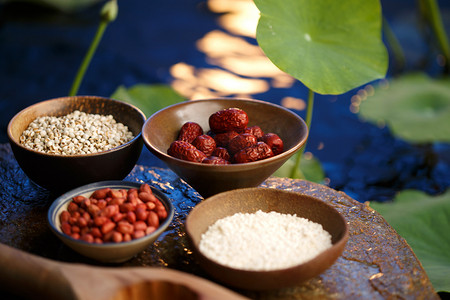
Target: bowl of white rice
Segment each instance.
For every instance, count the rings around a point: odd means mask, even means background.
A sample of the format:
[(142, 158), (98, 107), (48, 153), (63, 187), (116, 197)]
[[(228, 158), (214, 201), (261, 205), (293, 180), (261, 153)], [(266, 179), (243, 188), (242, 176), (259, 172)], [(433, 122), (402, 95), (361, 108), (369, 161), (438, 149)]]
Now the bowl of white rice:
[(31, 181), (42, 187), (51, 191), (61, 193), (80, 186), (98, 181), (113, 180), (120, 180), (126, 177), (132, 169), (140, 156), (143, 145), (141, 134), (141, 129), (146, 119), (144, 113), (136, 107), (127, 103), (113, 99), (96, 96), (75, 96), (56, 98), (39, 102), (25, 108), (16, 114), (9, 122), (7, 132), (11, 147), (18, 164)]
[(204, 200), (191, 211), (186, 220), (186, 229), (195, 257), (203, 269), (213, 277), (225, 284), (239, 289), (256, 290), (277, 289), (297, 285), (320, 274), (330, 267), (342, 253), (349, 236), (346, 221), (338, 211), (321, 199), (295, 192), (266, 188), (244, 188), (221, 193)]

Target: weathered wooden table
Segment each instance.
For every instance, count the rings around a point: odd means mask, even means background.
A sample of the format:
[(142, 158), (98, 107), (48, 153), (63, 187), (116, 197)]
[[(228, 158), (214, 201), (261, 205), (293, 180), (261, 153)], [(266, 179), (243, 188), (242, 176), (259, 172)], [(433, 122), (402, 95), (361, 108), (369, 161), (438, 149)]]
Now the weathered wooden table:
[[(365, 204), (356, 201), (345, 194), (321, 185), (301, 180), (274, 177), (266, 180), (261, 186), (272, 188), (289, 190), (317, 197), (330, 204), (343, 214), (349, 225), (350, 237), (344, 252), (334, 265), (320, 275), (301, 285), (281, 290), (258, 292), (241, 290), (235, 291), (252, 299), (390, 299), (394, 298), (417, 299), (439, 299), (432, 286), (424, 270), (409, 246), (380, 215)], [(64, 245), (50, 230), (47, 223), (47, 211), (51, 203), (58, 195), (53, 195), (31, 183), (16, 162), (8, 144), (0, 144), (0, 242), (21, 250), (60, 262), (79, 263), (96, 266), (103, 265), (81, 256)], [(171, 170), (137, 165), (125, 180), (148, 183), (164, 192), (173, 201), (176, 211), (173, 221), (166, 232), (152, 246), (125, 263), (111, 266), (117, 268), (136, 266), (147, 266), (169, 268), (203, 277), (212, 281), (195, 262), (188, 244), (184, 229), (184, 220), (191, 209), (202, 200), (198, 193), (180, 179)], [(5, 291), (2, 298), (13, 298), (11, 294)]]

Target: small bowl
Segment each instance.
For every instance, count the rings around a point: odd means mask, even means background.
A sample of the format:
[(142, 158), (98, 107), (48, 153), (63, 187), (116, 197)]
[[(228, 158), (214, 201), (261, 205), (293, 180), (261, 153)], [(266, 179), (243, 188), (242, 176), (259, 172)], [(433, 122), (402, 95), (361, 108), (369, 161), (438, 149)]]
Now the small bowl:
[[(305, 145), (308, 135), (308, 129), (306, 124), (298, 115), (283, 107), (259, 100), (234, 99), (209, 99), (188, 101), (167, 107), (153, 114), (145, 123), (142, 130), (143, 139), (147, 148), (160, 159), (172, 170), (205, 198), (224, 191), (240, 188), (255, 187), (259, 185), (279, 168), (288, 159)], [(177, 139), (180, 128), (184, 123), (189, 121), (198, 123), (206, 133), (209, 129), (208, 119), (210, 115), (220, 110), (235, 107), (242, 109), (248, 114), (249, 120), (248, 126), (258, 125), (265, 133), (272, 132), (280, 136), (284, 143), (284, 152), (268, 159), (248, 163), (224, 165), (211, 165), (187, 161), (175, 158), (167, 154), (167, 150), (172, 142)]]
[[(342, 253), (349, 237), (347, 225), (343, 216), (331, 206), (317, 198), (294, 192), (267, 188), (246, 188), (220, 193), (201, 202), (189, 213), (185, 224), (188, 237), (193, 248), (193, 252), (201, 267), (214, 278), (223, 283), (236, 288), (251, 290), (263, 290), (276, 289), (293, 286), (301, 283), (320, 274), (332, 265)], [(332, 238), (332, 246), (307, 262), (289, 268), (267, 271), (255, 271), (243, 270), (229, 267), (216, 262), (203, 255), (198, 248), (202, 234), (206, 232), (208, 228), (218, 220), (236, 213), (254, 213), (259, 210), (266, 212), (274, 211), (285, 214), (295, 214), (299, 217), (305, 218), (322, 225), (324, 230), (328, 231)]]
[(173, 219), (174, 212), (174, 208), (170, 200), (160, 191), (152, 187), (152, 192), (163, 204), (167, 210), (168, 216), (154, 232), (141, 238), (133, 240), (127, 242), (96, 244), (74, 239), (63, 233), (60, 227), (60, 221), (59, 216), (63, 210), (67, 210), (68, 205), (74, 196), (81, 195), (88, 197), (96, 190), (108, 187), (112, 189), (122, 189), (139, 188), (142, 183), (121, 181), (104, 181), (90, 184), (74, 189), (62, 195), (55, 200), (50, 207), (47, 216), (50, 227), (53, 233), (65, 244), (77, 252), (85, 256), (95, 260), (107, 263), (119, 263), (128, 260), (138, 253), (142, 251), (156, 240), (166, 229)]
[[(143, 145), (141, 134), (141, 129), (146, 119), (145, 115), (136, 107), (121, 101), (95, 96), (74, 96), (57, 98), (40, 102), (30, 106), (17, 113), (9, 122), (7, 131), (10, 144), (15, 157), (19, 165), (28, 177), (35, 183), (42, 187), (55, 192), (61, 193), (82, 185), (94, 182), (108, 180), (120, 180), (126, 177), (132, 169), (140, 156)], [(109, 150), (91, 154), (79, 155), (59, 155), (49, 154), (29, 149), (20, 144), (19, 139), (23, 132), (34, 119), (43, 116), (61, 116), (69, 114), (75, 110), (79, 110), (86, 113), (106, 115), (112, 115), (116, 121), (128, 126), (134, 137), (131, 141)]]

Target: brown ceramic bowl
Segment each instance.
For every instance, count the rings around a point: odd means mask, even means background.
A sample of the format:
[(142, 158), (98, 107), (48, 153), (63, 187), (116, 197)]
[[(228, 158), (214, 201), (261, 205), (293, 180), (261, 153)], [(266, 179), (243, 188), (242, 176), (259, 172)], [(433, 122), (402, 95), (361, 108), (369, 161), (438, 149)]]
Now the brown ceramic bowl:
[[(40, 186), (55, 192), (64, 192), (79, 186), (94, 182), (108, 180), (120, 180), (126, 177), (133, 168), (139, 157), (143, 146), (141, 134), (141, 129), (146, 119), (145, 115), (137, 108), (127, 103), (107, 98), (92, 96), (74, 96), (57, 98), (40, 102), (30, 106), (17, 113), (9, 122), (7, 130), (9, 141), (15, 157), (20, 167), (31, 180)], [(111, 114), (116, 121), (128, 126), (134, 137), (131, 141), (109, 150), (91, 154), (81, 155), (54, 155), (28, 149), (19, 143), (19, 138), (22, 133), (35, 118), (42, 116), (61, 116), (69, 114), (75, 110), (79, 110), (88, 113), (106, 115)]]
[[(307, 125), (298, 115), (283, 107), (267, 102), (257, 100), (235, 99), (208, 99), (188, 101), (170, 106), (155, 113), (145, 122), (142, 132), (144, 142), (148, 149), (166, 164), (172, 170), (189, 184), (205, 198), (220, 192), (239, 188), (254, 187), (260, 184), (271, 175), (288, 159), (305, 145), (308, 134)], [(248, 126), (258, 125), (265, 133), (272, 132), (280, 136), (284, 143), (284, 152), (273, 157), (251, 163), (224, 165), (213, 165), (198, 163), (178, 159), (166, 154), (170, 144), (177, 138), (180, 128), (184, 123), (189, 121), (198, 123), (203, 129), (205, 133), (209, 130), (208, 120), (210, 115), (220, 110), (232, 107), (240, 108), (248, 114), (249, 120)]]
[[(202, 268), (217, 280), (227, 285), (241, 289), (256, 290), (266, 290), (294, 286), (318, 275), (331, 266), (342, 253), (349, 236), (347, 225), (343, 216), (331, 206), (320, 199), (294, 192), (267, 188), (246, 188), (220, 193), (205, 200), (192, 209), (186, 220), (186, 231), (192, 245), (194, 254)], [(299, 217), (305, 218), (322, 225), (325, 230), (329, 232), (332, 238), (332, 246), (307, 262), (289, 268), (270, 271), (254, 271), (235, 269), (218, 263), (204, 256), (198, 249), (202, 234), (207, 231), (208, 227), (218, 220), (236, 213), (254, 213), (259, 210), (266, 212), (274, 211), (285, 214), (295, 214)]]

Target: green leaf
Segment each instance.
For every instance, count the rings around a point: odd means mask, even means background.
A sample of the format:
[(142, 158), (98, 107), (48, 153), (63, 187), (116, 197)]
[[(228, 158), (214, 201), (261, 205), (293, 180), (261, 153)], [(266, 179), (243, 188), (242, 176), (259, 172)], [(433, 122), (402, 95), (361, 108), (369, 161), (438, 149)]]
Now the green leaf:
[(450, 291), (450, 190), (439, 196), (430, 196), (420, 191), (410, 190), (405, 190), (398, 194), (392, 203), (383, 203), (371, 202), (370, 206), (379, 212), (394, 229), (407, 241), (422, 264), (430, 279), (436, 291)]
[(377, 124), (387, 125), (394, 135), (407, 141), (415, 143), (444, 142), (450, 142), (450, 79), (435, 80), (424, 74), (409, 74), (389, 81), (387, 85), (381, 85), (377, 86), (373, 96), (369, 96), (366, 100), (361, 102), (359, 109), (360, 116), (364, 119)]
[(383, 78), (387, 72), (388, 62), (388, 54), (381, 38), (382, 13), (379, 0), (347, 0), (343, 2), (334, 0), (283, 0), (281, 5), (280, 0), (254, 0), (261, 14), (256, 33), (258, 43), (267, 56), (278, 68), (299, 80), (311, 90), (320, 94), (340, 94), (379, 78)]
[(147, 84), (137, 84), (127, 89), (123, 86), (119, 86), (111, 96), (111, 98), (123, 101), (134, 105), (142, 110), (147, 117), (151, 116), (155, 112), (170, 105), (178, 103), (186, 100), (169, 86), (160, 84), (149, 85)]
[[(325, 174), (322, 168), (320, 161), (312, 155), (307, 154), (302, 156), (300, 163), (300, 169), (299, 176), (296, 177), (296, 179), (303, 179), (314, 182), (319, 183), (323, 183), (325, 178)], [(290, 177), (292, 170), (295, 166), (295, 156), (294, 156), (284, 163), (273, 175), (279, 177)]]

